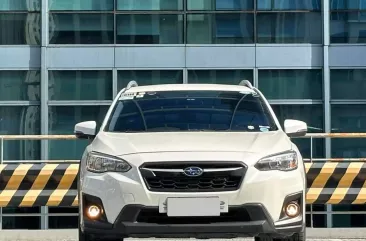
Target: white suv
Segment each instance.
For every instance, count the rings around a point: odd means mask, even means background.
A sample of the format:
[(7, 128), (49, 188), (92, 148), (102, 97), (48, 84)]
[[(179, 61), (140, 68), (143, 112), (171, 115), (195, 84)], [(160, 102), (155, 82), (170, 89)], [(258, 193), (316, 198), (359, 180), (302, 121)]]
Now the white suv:
[(75, 134), (78, 138), (91, 140), (81, 159), (79, 177), (79, 240), (90, 240), (110, 238), (121, 240), (128, 237), (187, 238), (216, 238), (255, 237), (255, 241), (274, 240), (305, 241), (305, 209), (306, 175), (304, 163), (297, 147), (291, 142), (290, 137), (305, 135), (307, 131), (307, 124), (301, 121), (291, 120), (285, 121), (283, 130), (269, 104), (259, 90), (255, 88), (246, 80), (237, 85), (188, 84), (139, 86), (133, 81), (117, 95), (99, 128), (94, 120), (75, 125)]

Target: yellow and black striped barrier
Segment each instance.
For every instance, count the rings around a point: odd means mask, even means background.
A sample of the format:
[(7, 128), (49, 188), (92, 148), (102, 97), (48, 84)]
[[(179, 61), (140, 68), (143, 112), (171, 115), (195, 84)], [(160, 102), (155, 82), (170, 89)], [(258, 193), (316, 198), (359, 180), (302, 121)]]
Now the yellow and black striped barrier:
[(77, 177), (79, 166), (79, 164), (44, 164), (8, 164), (0, 165), (0, 207), (21, 207), (44, 206), (77, 206), (78, 202), (77, 195)]
[(326, 162), (324, 163), (306, 163), (307, 181), (307, 204), (366, 204), (366, 162)]
[[(41, 164), (8, 164), (0, 165), (0, 207), (21, 207), (44, 206), (57, 206), (61, 207), (74, 206), (78, 206), (77, 185), (77, 177), (79, 164), (72, 164), (45, 163)], [(307, 204), (366, 204), (366, 163), (362, 162), (326, 162), (324, 163), (306, 163), (307, 181)]]

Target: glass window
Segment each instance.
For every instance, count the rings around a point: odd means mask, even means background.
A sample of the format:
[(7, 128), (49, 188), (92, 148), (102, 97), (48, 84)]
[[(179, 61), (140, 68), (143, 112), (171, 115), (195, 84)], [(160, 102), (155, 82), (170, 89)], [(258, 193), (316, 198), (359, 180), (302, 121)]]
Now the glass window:
[(34, 0), (30, 1), (22, 0), (5, 0), (7, 1), (2, 0), (1, 2), (0, 0), (0, 11), (40, 11), (41, 7), (41, 0)]
[(41, 15), (38, 13), (4, 13), (0, 12), (0, 45), (40, 45), (41, 37), (41, 31), (40, 33), (41, 25)]
[(130, 70), (125, 71), (118, 71), (118, 89), (120, 90), (126, 87), (131, 80), (137, 81), (138, 85), (142, 86), (144, 85), (167, 84), (183, 84), (183, 70), (140, 70), (136, 71)]
[[(40, 135), (40, 106), (0, 106), (0, 135)], [(4, 160), (40, 160), (40, 142), (32, 140), (26, 140), (24, 141), (4, 141)]]
[(220, 84), (228, 84), (237, 85), (243, 80), (249, 80), (253, 85), (253, 70), (188, 70), (188, 83), (197, 83)]
[[(366, 132), (366, 105), (332, 105), (331, 110), (331, 117), (332, 123), (331, 122), (332, 132), (339, 133)], [(337, 158), (362, 158), (366, 156), (366, 148), (364, 139), (355, 138), (355, 139), (348, 138), (346, 139), (339, 139), (335, 138), (331, 139), (332, 147), (332, 157)]]
[(259, 88), (265, 96), (269, 99), (322, 99), (322, 70), (258, 70), (258, 80)]
[(49, 0), (48, 2), (50, 11), (51, 10), (78, 10), (101, 11), (114, 10), (114, 0), (77, 0), (79, 1), (71, 0)]
[(51, 214), (56, 214), (58, 213), (64, 215), (62, 216), (50, 216), (49, 219), (49, 228), (52, 229), (73, 229), (78, 228), (78, 217), (77, 215), (73, 216), (66, 216), (66, 214), (78, 214), (78, 207), (49, 207), (48, 212)]
[(258, 13), (257, 16), (256, 27), (257, 25), (257, 43), (300, 43), (321, 44), (322, 42), (322, 20), (322, 16), (320, 12), (297, 13), (289, 12), (284, 13), (278, 12), (273, 12), (269, 13)]
[(260, 10), (317, 10), (321, 10), (321, 0), (270, 0), (257, 0), (257, 9)]
[(333, 223), (332, 228), (349, 228), (366, 227), (366, 225), (365, 214), (350, 214), (344, 213), (346, 214), (336, 214), (332, 215), (333, 219)]
[(333, 99), (366, 99), (365, 93), (366, 85), (366, 69), (333, 69), (330, 71), (331, 97)]
[(88, 14), (58, 13), (51, 13), (50, 15), (49, 38), (50, 44), (114, 44), (114, 19), (113, 14), (94, 14), (86, 13)]
[[(14, 218), (16, 217), (10, 216), (3, 217), (3, 221), (5, 220), (5, 222), (3, 222), (3, 227), (5, 229), (39, 229), (40, 227), (40, 217), (33, 217), (30, 219), (29, 215), (27, 218), (27, 214), (34, 215), (40, 214), (40, 207), (4, 207), (6, 208), (2, 208), (2, 211), (3, 215), (7, 215), (12, 214), (21, 215), (25, 215)], [(23, 199), (17, 199), (19, 205)], [(26, 222), (35, 222), (31, 224), (30, 224)], [(3, 187), (0, 183), (0, 188), (4, 188)]]
[(252, 0), (187, 0), (187, 9), (190, 10), (243, 10), (253, 10), (254, 8), (254, 1)]
[(128, 14), (121, 14), (116, 16), (117, 20), (117, 44), (179, 44), (183, 43), (183, 15), (173, 14), (136, 14), (132, 15)]
[(183, 8), (183, 0), (117, 0), (117, 10), (128, 10), (126, 11), (135, 10), (144, 11), (155, 10), (182, 10)]
[(17, 70), (15, 71), (0, 71), (0, 101), (40, 101), (40, 71), (35, 71)]
[[(97, 129), (102, 122), (109, 107), (107, 106), (50, 106), (49, 109), (49, 135), (68, 135), (73, 134), (74, 126), (78, 123), (84, 121), (88, 121), (92, 120), (97, 121), (98, 125)], [(53, 141), (49, 141), (49, 155), (50, 159), (59, 160), (80, 160), (81, 157), (89, 141), (75, 140), (70, 141), (66, 140), (55, 140)]]
[(366, 105), (332, 105), (332, 132), (344, 133), (355, 132), (366, 132)]
[(40, 207), (19, 207), (3, 207), (2, 210), (3, 214), (35, 214), (40, 213)]
[(41, 229), (41, 217), (37, 216), (19, 216), (15, 217), (3, 216), (2, 221), (2, 228), (5, 229), (16, 229), (21, 230), (19, 229), (26, 230), (36, 230)]
[(330, 6), (331, 10), (362, 10), (366, 9), (366, 1), (364, 0), (330, 0)]
[(89, 70), (87, 71), (49, 71), (49, 99), (52, 100), (112, 100), (112, 71), (107, 71)]
[(366, 43), (366, 12), (332, 12), (330, 15), (330, 39), (331, 43)]
[(52, 229), (74, 229), (78, 228), (78, 216), (50, 216), (49, 219), (49, 228)]
[(67, 214), (71, 214), (75, 213), (77, 214), (79, 210), (78, 207), (49, 207), (48, 209), (48, 213), (53, 214), (58, 213)]
[[(353, 205), (345, 204), (340, 204), (336, 205), (332, 205), (332, 211), (343, 212), (345, 213), (343, 214), (336, 214), (332, 215), (333, 222), (333, 226), (331, 227), (366, 227), (366, 222), (365, 215), (357, 214), (348, 214), (346, 213), (350, 211), (353, 212), (366, 211), (366, 205), (359, 205), (351, 204)], [(361, 187), (362, 185), (364, 183), (361, 183)]]
[[(313, 228), (327, 228), (327, 216), (324, 214), (313, 214)], [(307, 227), (311, 227), (311, 223), (310, 214), (306, 214), (306, 223)]]
[[(327, 218), (325, 214), (306, 214), (306, 225), (307, 227), (311, 227), (311, 221), (313, 221), (313, 223), (312, 223), (314, 228), (326, 228), (327, 226)], [(311, 205), (313, 212), (322, 212), (326, 211), (326, 205), (320, 204), (314, 204), (312, 205), (307, 204), (306, 207), (306, 212), (311, 212)]]
[[(309, 133), (324, 133), (324, 114), (322, 105), (273, 105), (272, 107), (283, 129), (284, 121), (287, 119), (294, 119), (303, 121), (307, 123)], [(310, 146), (310, 139), (306, 138), (293, 138), (292, 140), (298, 147), (300, 151), (304, 158), (310, 158), (311, 154)], [(323, 139), (313, 139), (313, 157), (320, 158), (324, 158), (324, 148), (325, 148)]]
[(162, 91), (160, 92), (148, 92), (144, 95), (133, 99), (120, 99), (115, 107), (106, 127), (104, 131), (115, 132), (149, 132), (172, 131), (199, 131), (203, 130), (222, 131), (259, 132), (264, 125), (270, 131), (276, 131), (277, 127), (265, 104), (259, 95), (252, 93), (233, 92), (225, 91)]
[(187, 14), (187, 44), (237, 44), (254, 43), (254, 15), (245, 13), (232, 13), (228, 14), (224, 13), (219, 13), (215, 14)]

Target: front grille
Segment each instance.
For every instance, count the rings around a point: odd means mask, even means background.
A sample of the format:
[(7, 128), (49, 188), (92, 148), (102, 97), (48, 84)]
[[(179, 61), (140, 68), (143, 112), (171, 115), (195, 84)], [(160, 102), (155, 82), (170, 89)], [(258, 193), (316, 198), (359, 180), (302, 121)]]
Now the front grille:
[[(161, 192), (211, 192), (230, 191), (237, 190), (240, 186), (246, 171), (246, 167), (244, 164), (235, 162), (183, 162), (185, 163), (177, 162), (172, 163), (146, 163), (142, 166), (140, 168), (141, 173), (147, 187), (150, 191)], [(200, 167), (203, 171), (202, 175), (196, 176), (187, 176), (183, 170), (190, 167)]]

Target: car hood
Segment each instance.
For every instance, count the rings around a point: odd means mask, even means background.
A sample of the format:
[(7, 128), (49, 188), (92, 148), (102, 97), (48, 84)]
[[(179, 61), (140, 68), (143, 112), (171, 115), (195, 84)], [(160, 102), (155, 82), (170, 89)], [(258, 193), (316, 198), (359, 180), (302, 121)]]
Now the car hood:
[(263, 132), (259, 133), (255, 132), (185, 132), (179, 132), (135, 133), (112, 133), (100, 132), (96, 137), (91, 145), (91, 149), (94, 151), (116, 156), (120, 156), (139, 153), (177, 152), (236, 152), (259, 153), (262, 155), (285, 151), (291, 149), (291, 141), (283, 131), (277, 131), (273, 132)]

